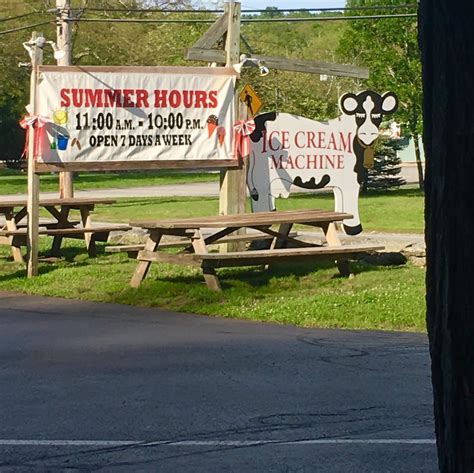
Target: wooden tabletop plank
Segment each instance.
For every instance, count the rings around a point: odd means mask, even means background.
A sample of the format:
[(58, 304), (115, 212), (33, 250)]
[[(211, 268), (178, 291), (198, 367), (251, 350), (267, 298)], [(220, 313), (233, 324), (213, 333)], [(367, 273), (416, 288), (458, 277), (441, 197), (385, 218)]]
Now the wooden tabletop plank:
[(312, 209), (310, 210), (296, 210), (276, 212), (264, 212), (211, 216), (195, 217), (175, 219), (164, 219), (141, 221), (133, 221), (137, 226), (148, 225), (163, 227), (186, 226), (198, 226), (211, 224), (214, 226), (222, 225), (226, 222), (236, 223), (245, 222), (255, 223), (268, 222), (273, 223), (276, 218), (291, 218), (303, 215), (307, 216), (310, 212), (315, 213), (319, 216), (326, 214), (333, 213), (328, 211), (327, 212), (319, 209)]
[[(110, 198), (56, 198), (46, 199), (42, 198), (39, 202), (40, 206), (80, 206), (100, 204), (111, 204), (116, 203), (116, 199)], [(6, 209), (14, 207), (25, 207), (27, 204), (27, 199), (11, 199), (3, 200), (0, 196), (0, 209)]]
[(129, 225), (150, 229), (162, 229), (185, 228), (189, 229), (249, 226), (258, 226), (271, 225), (285, 223), (318, 223), (340, 221), (354, 217), (350, 214), (316, 209), (303, 209), (299, 210), (265, 212), (249, 213), (241, 214), (179, 219), (175, 219), (139, 221), (131, 221)]

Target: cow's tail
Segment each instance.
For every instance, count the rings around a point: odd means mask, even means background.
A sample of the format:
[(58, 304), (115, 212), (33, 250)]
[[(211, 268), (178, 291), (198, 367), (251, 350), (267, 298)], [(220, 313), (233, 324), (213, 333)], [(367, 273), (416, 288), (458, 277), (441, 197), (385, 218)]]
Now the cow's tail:
[(356, 226), (351, 226), (344, 224), (343, 223), (344, 232), (348, 235), (353, 236), (359, 234), (363, 231), (363, 228), (361, 224), (355, 225)]

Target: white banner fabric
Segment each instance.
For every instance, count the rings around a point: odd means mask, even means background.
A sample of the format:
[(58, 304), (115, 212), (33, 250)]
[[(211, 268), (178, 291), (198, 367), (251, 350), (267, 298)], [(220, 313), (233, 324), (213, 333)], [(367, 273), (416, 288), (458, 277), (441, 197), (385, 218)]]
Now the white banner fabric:
[(183, 72), (186, 68), (179, 68), (179, 72), (152, 72), (123, 68), (116, 72), (96, 72), (92, 68), (83, 70), (76, 68), (64, 72), (57, 68), (50, 68), (55, 70), (40, 71), (38, 90), (38, 115), (44, 125), (39, 131), (38, 161), (47, 163), (62, 162), (83, 162), (142, 160), (185, 160), (230, 159), (232, 150), (235, 76), (226, 69), (220, 74), (218, 69), (192, 68), (192, 72)]

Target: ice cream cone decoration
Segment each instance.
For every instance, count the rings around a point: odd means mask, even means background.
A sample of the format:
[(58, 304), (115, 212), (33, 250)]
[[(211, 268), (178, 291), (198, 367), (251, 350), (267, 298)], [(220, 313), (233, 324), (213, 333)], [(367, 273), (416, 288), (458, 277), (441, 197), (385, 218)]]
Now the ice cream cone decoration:
[(207, 120), (208, 137), (210, 138), (215, 129), (217, 128), (218, 124), (218, 120), (217, 116), (213, 115), (210, 115)]
[(80, 144), (79, 140), (76, 139), (78, 138), (73, 138), (73, 139), (71, 143), (71, 147), (77, 146), (78, 150), (81, 150), (82, 148), (81, 144)]
[(217, 129), (217, 135), (219, 143), (222, 146), (224, 142), (225, 138), (225, 129), (223, 126), (219, 126)]

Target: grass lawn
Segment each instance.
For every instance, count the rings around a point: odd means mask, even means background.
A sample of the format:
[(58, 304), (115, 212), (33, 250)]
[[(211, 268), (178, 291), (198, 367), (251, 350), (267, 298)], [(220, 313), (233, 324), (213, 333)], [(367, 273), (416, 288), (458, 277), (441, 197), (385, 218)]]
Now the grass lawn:
[[(361, 197), (359, 201), (361, 219), (365, 231), (374, 231), (404, 233), (423, 233), (423, 195), (419, 190), (404, 188), (382, 193), (372, 193)], [(97, 207), (94, 218), (97, 221), (111, 221), (128, 223), (130, 220), (190, 217), (194, 216), (217, 215), (219, 206), (218, 198), (202, 197), (162, 197), (158, 198), (121, 199), (114, 205)], [(313, 208), (334, 209), (333, 194), (319, 194), (307, 195), (301, 194), (292, 196), (288, 199), (279, 199), (276, 204), (279, 210)]]
[[(198, 269), (164, 264), (153, 264), (148, 276), (138, 289), (130, 288), (129, 282), (136, 263), (123, 254), (101, 254), (97, 259), (89, 259), (80, 245), (76, 243), (66, 249), (66, 261), (40, 264), (40, 277), (26, 280), (24, 268), (10, 260), (6, 246), (0, 248), (0, 289), (34, 294), (153, 307), (218, 316), (291, 324), (306, 327), (332, 327), (336, 328), (425, 331), (424, 270), (410, 265), (395, 267), (375, 267), (360, 263), (352, 266), (356, 276), (351, 279), (338, 277), (334, 264), (301, 265), (263, 271), (257, 267), (220, 270), (223, 293), (215, 293), (208, 290)], [(43, 243), (45, 250), (47, 243), (44, 238)]]
[[(79, 190), (114, 188), (125, 188), (141, 186), (150, 186), (181, 183), (186, 183), (219, 181), (219, 173), (187, 173), (164, 170), (162, 171), (145, 172), (101, 173), (81, 173), (76, 176), (74, 180), (74, 189)], [(0, 195), (17, 194), (25, 194), (27, 191), (27, 178), (26, 174), (15, 170), (0, 170)], [(57, 191), (59, 187), (57, 174), (41, 175), (41, 192), (52, 192)]]
[[(89, 259), (81, 243), (73, 240), (66, 248), (65, 260), (52, 263), (40, 262), (40, 277), (26, 280), (24, 266), (12, 262), (7, 246), (0, 247), (0, 289), (35, 294), (165, 308), (170, 310), (291, 324), (307, 327), (425, 331), (424, 269), (409, 264), (396, 267), (378, 267), (360, 263), (352, 265), (356, 277), (350, 279), (338, 277), (334, 264), (326, 263), (279, 268), (263, 271), (257, 267), (219, 270), (224, 292), (215, 294), (206, 288), (199, 269), (154, 263), (148, 276), (139, 289), (133, 289), (128, 285), (136, 264), (124, 254), (100, 254), (98, 258)], [(366, 231), (423, 232), (423, 197), (416, 189), (405, 189), (364, 196), (360, 199), (361, 219)], [(182, 217), (218, 214), (218, 202), (216, 198), (164, 198), (121, 200), (114, 206), (99, 206), (95, 212), (95, 220), (127, 222), (131, 219)], [(333, 208), (332, 195), (301, 195), (279, 201), (279, 209), (300, 208)], [(43, 255), (51, 244), (46, 237), (41, 240)]]

